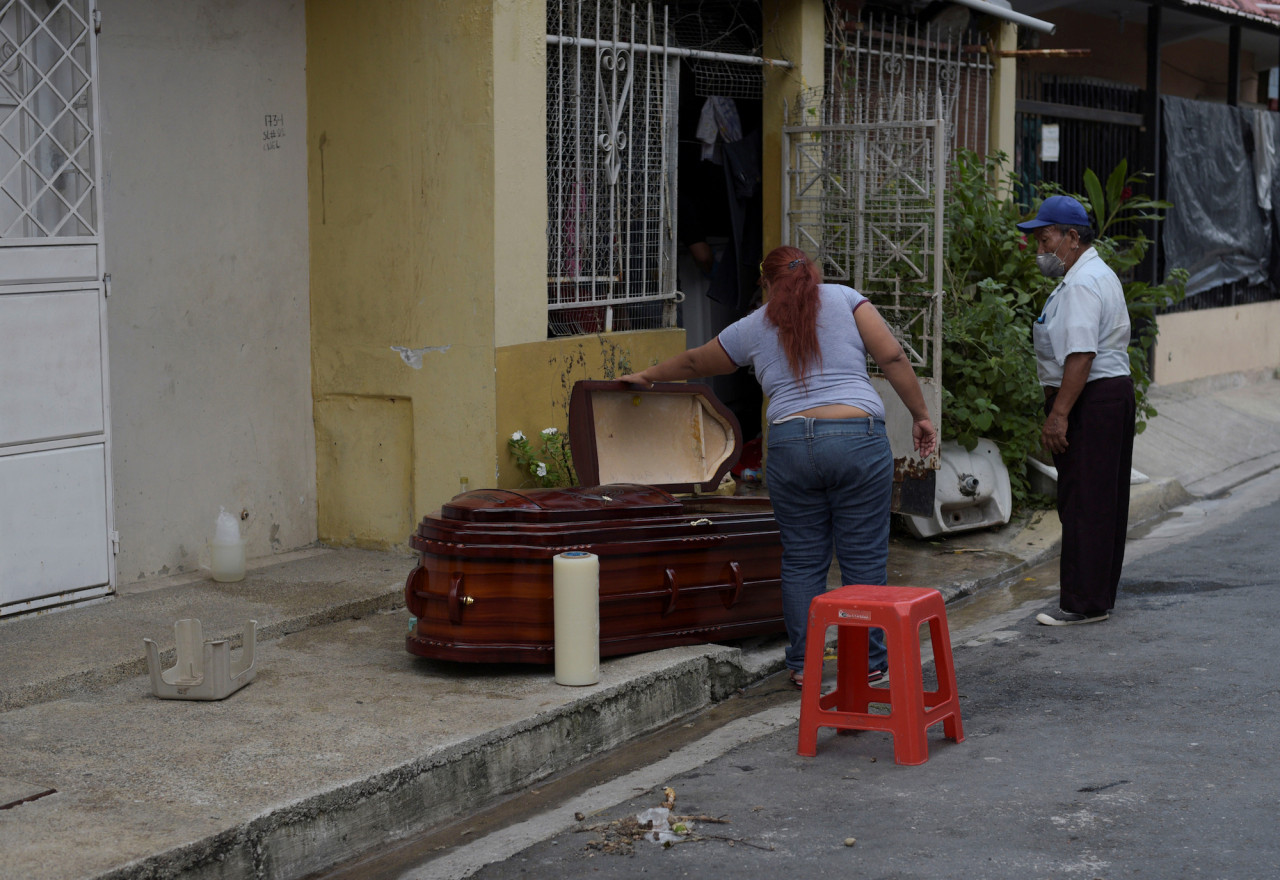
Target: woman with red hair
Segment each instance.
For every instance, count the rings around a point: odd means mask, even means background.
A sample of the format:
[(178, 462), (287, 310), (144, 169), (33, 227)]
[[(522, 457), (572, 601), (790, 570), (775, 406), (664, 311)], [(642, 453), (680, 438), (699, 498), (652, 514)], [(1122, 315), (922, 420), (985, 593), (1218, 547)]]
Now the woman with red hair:
[[(913, 417), (913, 444), (920, 457), (932, 455), (938, 443), (917, 378), (901, 346), (872, 304), (858, 292), (844, 285), (823, 284), (818, 269), (802, 250), (784, 246), (771, 251), (760, 266), (767, 305), (724, 329), (716, 339), (621, 379), (647, 387), (656, 382), (724, 375), (750, 364), (769, 401), (765, 478), (781, 537), (783, 612), (790, 643), (785, 656), (792, 684), (802, 684), (808, 608), (812, 599), (824, 591), (834, 549), (844, 584), (885, 584), (894, 462), (885, 430), (885, 409), (867, 374), (869, 354)], [(870, 633), (870, 680), (881, 680), (888, 666), (883, 634), (878, 628)]]

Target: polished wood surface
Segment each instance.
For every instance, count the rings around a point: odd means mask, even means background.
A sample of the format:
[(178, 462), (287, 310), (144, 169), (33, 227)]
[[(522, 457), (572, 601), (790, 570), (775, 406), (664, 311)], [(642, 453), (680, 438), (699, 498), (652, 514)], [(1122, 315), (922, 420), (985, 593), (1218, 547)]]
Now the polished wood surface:
[(420, 559), (406, 581), (406, 602), (418, 624), (405, 643), (411, 654), (458, 662), (553, 662), (553, 557), (566, 550), (584, 550), (600, 557), (600, 653), (606, 656), (783, 631), (780, 586), (780, 543), (770, 504), (763, 498), (704, 496), (681, 500), (655, 487), (612, 485), (512, 493), (486, 489), (460, 496), (439, 513), (424, 517), (411, 541)]
[(447, 520), (462, 520), (470, 522), (542, 523), (585, 521), (604, 519), (629, 518), (645, 515), (671, 515), (680, 513), (680, 504), (671, 494), (658, 488), (633, 484), (616, 484), (589, 488), (579, 487), (521, 491), (493, 489), (471, 491), (455, 498), (442, 507), (441, 518)]

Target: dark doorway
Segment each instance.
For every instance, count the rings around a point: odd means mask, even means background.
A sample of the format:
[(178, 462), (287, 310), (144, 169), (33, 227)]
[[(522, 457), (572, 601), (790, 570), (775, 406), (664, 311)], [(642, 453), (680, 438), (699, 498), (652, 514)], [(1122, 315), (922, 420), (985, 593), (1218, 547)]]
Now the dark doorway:
[[(691, 347), (713, 340), (719, 332), (760, 305), (758, 266), (762, 258), (761, 142), (763, 75), (759, 64), (694, 58), (682, 60), (679, 91), (677, 168), (678, 172), (677, 255), (679, 289), (685, 296), (679, 319)], [(672, 27), (681, 47), (756, 57), (760, 55), (760, 10), (757, 4), (701, 2), (678, 4)], [(708, 380), (716, 395), (736, 414), (747, 442), (761, 434), (762, 393), (753, 376), (742, 370), (732, 375)]]

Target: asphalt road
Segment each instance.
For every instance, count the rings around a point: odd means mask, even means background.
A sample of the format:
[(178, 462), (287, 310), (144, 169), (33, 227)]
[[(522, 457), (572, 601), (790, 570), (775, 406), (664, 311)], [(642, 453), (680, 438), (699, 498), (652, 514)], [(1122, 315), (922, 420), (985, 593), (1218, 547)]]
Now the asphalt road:
[[(949, 613), (966, 740), (955, 745), (933, 728), (927, 765), (896, 766), (888, 733), (820, 734), (816, 759), (795, 755), (798, 699), (743, 719), (700, 757), (691, 747), (674, 749), (668, 760), (593, 790), (593, 808), (564, 803), (502, 829), (485, 829), (468, 843), (402, 872), (400, 877), (553, 878), (715, 877), (860, 878), (1280, 878), (1280, 773), (1277, 769), (1280, 637), (1280, 476), (1272, 474), (1240, 487), (1228, 498), (1194, 504), (1131, 544), (1116, 612), (1105, 624), (1052, 629), (1034, 624), (1034, 613), (1054, 604), (1052, 572), (974, 598)], [(664, 804), (666, 787), (675, 793), (675, 815), (695, 817), (685, 838), (670, 847), (635, 837), (632, 820), (641, 811)]]

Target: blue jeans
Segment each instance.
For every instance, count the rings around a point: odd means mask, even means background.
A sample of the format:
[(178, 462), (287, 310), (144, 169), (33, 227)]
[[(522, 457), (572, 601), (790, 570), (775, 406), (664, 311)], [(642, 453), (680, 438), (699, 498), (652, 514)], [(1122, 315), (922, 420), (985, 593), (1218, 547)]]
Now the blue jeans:
[[(790, 641), (785, 664), (793, 670), (803, 670), (809, 606), (813, 598), (824, 592), (834, 549), (843, 584), (884, 585), (887, 579), (888, 542), (893, 481), (893, 459), (882, 418), (836, 419), (798, 418), (769, 426), (766, 482), (779, 528), (782, 547), (781, 573), (784, 621)], [(885, 669), (887, 661), (883, 630), (870, 630), (869, 668)]]

